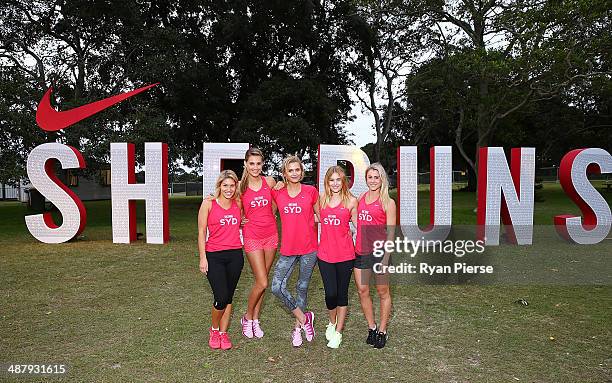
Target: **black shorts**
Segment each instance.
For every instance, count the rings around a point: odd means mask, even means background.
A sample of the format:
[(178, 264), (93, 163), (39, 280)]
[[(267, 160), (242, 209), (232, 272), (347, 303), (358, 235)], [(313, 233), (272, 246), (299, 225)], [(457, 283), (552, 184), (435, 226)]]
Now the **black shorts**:
[[(356, 258), (354, 262), (354, 268), (361, 269), (373, 269), (374, 264), (382, 262), (383, 257), (375, 257), (372, 253), (365, 255), (361, 255), (356, 253)], [(389, 266), (391, 263), (391, 257), (389, 257)]]
[(375, 258), (372, 253), (365, 255), (355, 254), (356, 258), (354, 262), (354, 268), (361, 269), (372, 269), (374, 264), (375, 263), (380, 261), (378, 260), (383, 258)]

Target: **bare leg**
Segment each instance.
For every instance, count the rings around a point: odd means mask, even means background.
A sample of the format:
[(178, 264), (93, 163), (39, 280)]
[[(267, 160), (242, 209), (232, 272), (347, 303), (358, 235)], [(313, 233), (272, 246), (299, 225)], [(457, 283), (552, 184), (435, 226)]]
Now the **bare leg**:
[(355, 280), (357, 287), (361, 305), (362, 310), (369, 327), (369, 328), (373, 328), (376, 326), (374, 316), (372, 300), (370, 296), (369, 282), (371, 270), (367, 269), (361, 269), (355, 268), (354, 270)]
[(257, 250), (246, 254), (251, 267), (255, 280), (248, 297), (247, 310), (245, 315), (247, 320), (251, 320), (256, 317), (255, 312), (257, 312), (257, 306), (260, 299), (268, 286), (268, 276), (265, 261), (265, 255), (263, 250)]
[(336, 310), (337, 310), (337, 314), (336, 331), (341, 333), (343, 330), (348, 310), (348, 306), (338, 306)]
[(232, 304), (228, 304), (221, 318), (220, 323), (220, 327), (219, 327), (221, 332), (227, 332), (229, 325), (232, 309)]
[(330, 323), (335, 324), (337, 323), (337, 308), (336, 308), (332, 310), (328, 310), (329, 320)]
[(386, 328), (389, 320), (392, 306), (392, 301), (389, 286), (388, 284), (377, 284), (376, 288), (380, 299), (380, 331), (386, 332)]
[[(267, 285), (269, 272), (270, 272), (276, 253), (276, 248), (272, 249), (264, 249), (264, 256), (266, 275), (265, 273), (266, 281), (266, 287)], [(264, 299), (265, 293), (265, 288), (264, 288), (254, 308), (251, 319), (259, 319), (260, 312), (262, 303)], [(248, 315), (246, 319), (249, 319)]]
[(298, 328), (305, 324), (306, 318), (302, 310), (299, 307), (293, 310), (292, 311), (292, 312), (296, 319), (295, 326), (297, 328)]
[(225, 309), (223, 310), (217, 310), (217, 309), (213, 307), (211, 316), (212, 318), (212, 327), (215, 328), (219, 329), (222, 316), (223, 316)]

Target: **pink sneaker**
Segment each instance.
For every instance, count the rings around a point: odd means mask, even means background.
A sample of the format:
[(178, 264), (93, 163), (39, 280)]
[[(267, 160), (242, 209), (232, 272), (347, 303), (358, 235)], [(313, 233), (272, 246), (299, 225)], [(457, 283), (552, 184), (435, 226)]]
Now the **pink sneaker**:
[(252, 333), (255, 337), (260, 338), (264, 337), (264, 333), (260, 326), (260, 324), (259, 320), (255, 319), (252, 322)]
[(299, 328), (294, 328), (294, 329), (292, 333), (292, 344), (294, 347), (298, 347), (302, 345), (301, 329)]
[(227, 350), (232, 348), (232, 344), (230, 340), (227, 332), (222, 332), (224, 333), (219, 332), (220, 338), (220, 348), (224, 350)]
[(305, 333), (306, 340), (310, 342), (314, 339), (315, 334), (314, 325), (314, 313), (311, 311), (305, 312), (305, 314), (306, 319), (304, 325), (301, 327), (304, 329)]
[(246, 337), (250, 339), (253, 338), (253, 321), (251, 320), (247, 320), (245, 316), (244, 315), (241, 319), (242, 330), (242, 334)]
[(209, 330), (209, 347), (212, 349), (218, 349), (221, 347), (219, 330), (213, 330), (212, 327)]

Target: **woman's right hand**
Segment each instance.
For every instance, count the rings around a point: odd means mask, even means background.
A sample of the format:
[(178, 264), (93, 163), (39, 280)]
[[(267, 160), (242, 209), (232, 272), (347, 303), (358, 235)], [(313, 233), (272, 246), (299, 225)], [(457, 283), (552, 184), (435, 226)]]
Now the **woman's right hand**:
[(213, 196), (209, 194), (210, 195), (206, 195), (203, 199), (207, 201), (211, 201), (214, 200), (214, 196)]
[(284, 186), (285, 188), (285, 183), (282, 181), (278, 181), (273, 188), (273, 189), (278, 191), (279, 190), (283, 188)]
[(208, 263), (206, 257), (201, 257), (200, 260), (199, 268), (202, 273), (206, 275), (207, 275), (208, 271)]

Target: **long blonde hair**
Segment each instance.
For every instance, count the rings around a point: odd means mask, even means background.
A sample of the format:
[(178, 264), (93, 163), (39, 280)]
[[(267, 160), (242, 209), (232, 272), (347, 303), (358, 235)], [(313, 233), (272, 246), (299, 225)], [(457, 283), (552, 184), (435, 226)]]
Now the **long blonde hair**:
[(285, 175), (287, 171), (288, 166), (293, 163), (299, 163), (301, 170), (301, 174), (300, 181), (302, 181), (304, 177), (304, 166), (300, 158), (294, 155), (288, 155), (283, 161), (281, 169), (283, 180), (284, 180), (286, 184), (287, 182)]
[(387, 208), (389, 205), (391, 199), (389, 195), (389, 183), (387, 173), (383, 167), (380, 163), (376, 162), (367, 167), (365, 171), (366, 182), (367, 184), (367, 175), (370, 170), (375, 170), (379, 173), (382, 183), (380, 190), (380, 197), (382, 204), (383, 209), (386, 213)]
[(329, 181), (334, 173), (340, 175), (342, 182), (342, 186), (340, 191), (341, 203), (344, 207), (348, 207), (350, 200), (352, 195), (349, 190), (347, 177), (342, 167), (336, 165), (329, 167), (325, 174), (324, 181), (324, 191), (322, 204), (321, 208), (325, 208), (330, 202), (332, 197), (332, 193), (331, 188), (329, 185)]
[[(215, 199), (219, 198), (221, 194), (221, 185), (225, 179), (232, 179), (235, 183), (237, 188), (238, 184), (238, 178), (235, 172), (231, 170), (223, 170), (219, 175), (216, 182), (215, 187), (215, 193), (214, 195)], [(231, 199), (236, 201), (238, 198), (238, 190), (236, 189)]]
[(250, 147), (245, 153), (245, 160), (244, 158), (245, 163), (244, 167), (240, 181), (240, 185), (239, 190), (240, 195), (244, 194), (248, 187), (249, 183), (248, 171), (246, 168), (246, 163), (251, 156), (257, 156), (261, 157), (263, 163), (264, 159), (263, 152), (259, 149), (254, 147)]

